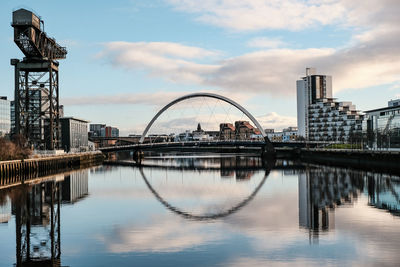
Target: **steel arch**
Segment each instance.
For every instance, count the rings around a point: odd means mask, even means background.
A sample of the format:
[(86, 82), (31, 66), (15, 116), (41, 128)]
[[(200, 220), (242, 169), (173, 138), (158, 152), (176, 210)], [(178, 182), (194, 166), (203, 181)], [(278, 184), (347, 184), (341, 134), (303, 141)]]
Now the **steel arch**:
[(261, 132), (261, 133), (265, 140), (268, 145), (271, 144), (265, 132), (262, 127), (259, 123), (246, 109), (236, 102), (226, 97), (216, 94), (212, 93), (200, 92), (199, 93), (195, 93), (186, 95), (178, 98), (172, 101), (161, 109), (153, 118), (147, 126), (142, 134), (141, 139), (140, 137), (139, 143), (143, 143), (144, 140), (149, 130), (153, 124), (162, 113), (168, 109), (168, 108), (177, 103), (183, 101), (187, 99), (201, 97), (206, 97), (218, 99), (228, 103), (232, 105), (238, 109), (246, 115), (255, 125)]

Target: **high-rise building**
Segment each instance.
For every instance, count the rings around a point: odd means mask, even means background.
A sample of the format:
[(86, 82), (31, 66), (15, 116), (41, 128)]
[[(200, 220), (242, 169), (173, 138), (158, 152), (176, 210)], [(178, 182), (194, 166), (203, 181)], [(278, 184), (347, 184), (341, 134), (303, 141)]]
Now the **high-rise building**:
[(355, 106), (350, 102), (337, 102), (332, 96), (332, 76), (320, 75), (315, 75), (315, 69), (307, 68), (307, 75), (297, 82), (297, 101), (298, 135), (303, 137), (307, 140), (316, 141), (339, 141), (346, 142), (354, 140), (361, 139), (363, 114), (356, 110)]
[(308, 138), (309, 117), (308, 111), (310, 104), (315, 104), (317, 100), (328, 98), (332, 98), (332, 77), (325, 75), (316, 75), (316, 68), (306, 68), (306, 76), (296, 82), (297, 86), (297, 109), (298, 131), (298, 135), (303, 137)]
[(10, 101), (7, 100), (7, 97), (0, 96), (0, 136), (2, 136), (6, 135), (10, 133), (11, 126), (10, 107)]

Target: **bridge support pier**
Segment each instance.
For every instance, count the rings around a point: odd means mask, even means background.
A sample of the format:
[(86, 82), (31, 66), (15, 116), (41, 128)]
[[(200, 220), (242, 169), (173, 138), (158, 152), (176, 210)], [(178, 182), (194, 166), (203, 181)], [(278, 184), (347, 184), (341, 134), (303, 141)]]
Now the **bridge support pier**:
[(139, 150), (135, 150), (133, 153), (133, 160), (139, 165), (141, 165), (141, 162), (144, 157), (144, 155), (143, 151)]
[(262, 158), (264, 158), (275, 159), (276, 155), (276, 153), (275, 149), (273, 145), (268, 138), (269, 137), (265, 137), (265, 144), (263, 148), (262, 146), (262, 150), (261, 154)]

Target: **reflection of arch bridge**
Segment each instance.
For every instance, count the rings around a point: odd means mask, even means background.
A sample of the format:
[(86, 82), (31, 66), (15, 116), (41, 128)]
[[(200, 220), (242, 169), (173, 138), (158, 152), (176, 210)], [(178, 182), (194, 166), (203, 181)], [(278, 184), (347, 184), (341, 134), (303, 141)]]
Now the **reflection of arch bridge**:
[[(264, 141), (258, 142), (257, 145), (258, 146), (262, 145), (264, 147), (264, 151), (270, 154), (275, 153), (274, 147), (268, 138), (265, 132), (262, 127), (259, 123), (246, 109), (236, 102), (226, 97), (217, 94), (211, 93), (193, 93), (178, 98), (172, 101), (165, 106), (155, 115), (147, 126), (142, 134), (138, 144), (134, 147), (132, 146), (118, 149), (119, 150), (139, 150), (142, 148), (149, 148), (143, 143), (148, 132), (156, 120), (167, 110), (172, 106), (180, 102), (190, 99), (203, 97), (217, 99), (225, 102), (233, 106), (246, 115), (256, 127), (257, 127), (264, 139)], [(237, 146), (244, 145), (249, 145), (249, 143), (238, 144), (239, 141), (225, 143), (225, 145)], [(219, 145), (218, 143), (212, 142), (207, 142), (202, 145)], [(161, 145), (151, 146), (155, 148)], [(102, 149), (103, 152), (108, 150)], [(110, 151), (118, 151), (115, 149)]]
[(241, 201), (232, 207), (226, 210), (221, 211), (217, 213), (196, 215), (189, 211), (185, 211), (171, 204), (166, 200), (156, 191), (147, 178), (142, 168), (139, 169), (142, 177), (148, 188), (160, 203), (168, 209), (173, 212), (181, 216), (186, 219), (194, 220), (199, 221), (203, 221), (214, 220), (226, 217), (238, 211), (249, 203), (255, 197), (266, 181), (271, 169), (275, 162), (269, 162), (268, 166), (265, 171), (263, 178), (251, 194)]

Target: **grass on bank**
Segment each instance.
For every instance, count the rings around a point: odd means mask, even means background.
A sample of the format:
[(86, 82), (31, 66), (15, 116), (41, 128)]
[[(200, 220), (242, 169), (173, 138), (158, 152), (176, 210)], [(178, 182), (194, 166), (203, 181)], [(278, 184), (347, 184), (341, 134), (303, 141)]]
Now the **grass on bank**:
[(331, 144), (325, 147), (327, 149), (362, 149), (362, 148), (361, 144)]

